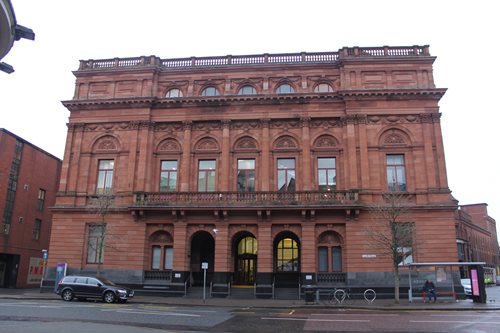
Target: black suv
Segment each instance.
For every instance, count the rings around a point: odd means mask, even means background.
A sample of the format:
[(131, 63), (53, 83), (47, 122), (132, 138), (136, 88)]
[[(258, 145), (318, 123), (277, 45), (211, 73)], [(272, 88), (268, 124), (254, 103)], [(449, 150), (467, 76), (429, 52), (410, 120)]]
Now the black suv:
[(119, 302), (124, 303), (134, 296), (134, 291), (130, 289), (120, 286), (118, 286), (111, 281), (104, 278), (100, 278), (88, 276), (65, 276), (59, 283), (56, 293), (65, 301), (70, 301), (75, 297), (79, 300), (84, 300), (88, 298), (97, 298), (102, 300), (107, 303)]

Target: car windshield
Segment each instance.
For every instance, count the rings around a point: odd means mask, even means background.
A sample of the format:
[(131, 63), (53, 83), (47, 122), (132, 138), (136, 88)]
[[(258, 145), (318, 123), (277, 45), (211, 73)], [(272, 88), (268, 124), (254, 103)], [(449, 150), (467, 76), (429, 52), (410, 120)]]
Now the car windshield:
[(113, 282), (105, 278), (100, 278), (100, 281), (104, 283), (106, 285), (115, 286), (117, 285)]

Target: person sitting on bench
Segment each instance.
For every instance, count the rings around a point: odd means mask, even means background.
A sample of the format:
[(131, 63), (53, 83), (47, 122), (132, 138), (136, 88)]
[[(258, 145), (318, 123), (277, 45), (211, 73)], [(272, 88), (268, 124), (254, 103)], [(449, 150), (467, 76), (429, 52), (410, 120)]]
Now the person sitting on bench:
[(437, 299), (437, 298), (435, 290), (435, 286), (433, 282), (430, 280), (426, 280), (425, 285), (424, 283), (423, 291), (427, 293), (427, 296), (430, 303), (431, 301), (431, 296), (433, 299), (435, 303)]

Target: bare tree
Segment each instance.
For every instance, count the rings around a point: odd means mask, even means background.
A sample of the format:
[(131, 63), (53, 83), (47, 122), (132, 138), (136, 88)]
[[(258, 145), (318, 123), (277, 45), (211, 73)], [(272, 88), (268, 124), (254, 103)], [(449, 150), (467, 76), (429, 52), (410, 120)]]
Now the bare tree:
[(408, 220), (410, 212), (410, 203), (406, 194), (397, 192), (390, 192), (383, 195), (383, 203), (370, 207), (377, 227), (367, 232), (373, 241), (372, 245), (380, 251), (385, 256), (390, 258), (394, 275), (394, 284), (395, 302), (399, 304), (400, 298), (399, 292), (400, 282), (400, 277), (399, 272), (400, 266), (406, 263), (406, 261), (412, 257), (416, 244), (416, 239), (414, 239), (414, 224)]
[(105, 192), (90, 198), (89, 210), (99, 216), (99, 221), (90, 225), (89, 228), (89, 238), (92, 237), (88, 242), (89, 250), (94, 251), (95, 259), (97, 266), (97, 270), (96, 275), (100, 277), (103, 261), (104, 249), (106, 245), (106, 239), (110, 237), (109, 228), (107, 225), (106, 220), (107, 216), (114, 206), (115, 195), (111, 192)]

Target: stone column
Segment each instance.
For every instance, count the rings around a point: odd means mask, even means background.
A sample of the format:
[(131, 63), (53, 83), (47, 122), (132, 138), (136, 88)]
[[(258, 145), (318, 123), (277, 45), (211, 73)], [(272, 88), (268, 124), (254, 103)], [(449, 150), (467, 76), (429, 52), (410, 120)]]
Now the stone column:
[(225, 191), (230, 191), (230, 187), (229, 180), (231, 175), (230, 164), (231, 166), (230, 149), (230, 120), (223, 120), (222, 123), (223, 128), (222, 133), (222, 155), (220, 160), (221, 162), (221, 167), (219, 173), (219, 179), (220, 189), (218, 190)]
[(189, 192), (190, 174), (190, 169), (191, 147), (191, 139), (192, 121), (187, 121), (183, 123), (184, 127), (184, 136), (182, 148), (183, 149), (182, 156), (180, 171), (179, 173), (180, 177), (180, 192)]
[(358, 115), (359, 140), (360, 150), (359, 148), (360, 154), (360, 166), (359, 164), (361, 175), (361, 188), (366, 189), (371, 188), (370, 183), (370, 176), (369, 172), (370, 168), (368, 157), (367, 129), (366, 131), (367, 118), (366, 115)]
[(316, 272), (316, 248), (315, 231), (314, 224), (309, 221), (307, 221), (302, 224), (302, 235), (301, 244), (306, 244), (306, 246), (301, 246), (301, 271), (304, 273), (311, 273)]
[(150, 171), (150, 161), (152, 154), (150, 150), (151, 142), (150, 128), (153, 126), (153, 123), (148, 121), (141, 121), (139, 124), (138, 136), (142, 139), (139, 143), (139, 155), (137, 167), (137, 182), (136, 186), (137, 190), (142, 191), (148, 191), (151, 185), (149, 179)]
[[(173, 252), (173, 260), (172, 281), (182, 283), (187, 280), (189, 280), (189, 260), (187, 256), (189, 252), (190, 244), (187, 244), (187, 224), (184, 222), (178, 221), (174, 223), (174, 232), (173, 239), (174, 237)], [(175, 278), (176, 274), (179, 274), (180, 278)]]
[(312, 182), (311, 178), (312, 170), (311, 151), (310, 132), (310, 117), (301, 118), (302, 134), (302, 185), (300, 190), (309, 191), (312, 189)]
[(271, 164), (270, 157), (270, 142), (269, 133), (270, 119), (262, 119), (261, 122), (262, 129), (261, 148), (262, 154), (260, 170), (261, 177), (261, 191), (270, 191), (270, 176), (271, 178), (270, 171)]
[(440, 123), (440, 119), (441, 113), (436, 113), (432, 115), (433, 126), (434, 132), (435, 142), (437, 159), (438, 169), (437, 167), (438, 173), (438, 179), (439, 187), (442, 188), (447, 189), (448, 187), (447, 175), (444, 150), (442, 134)]
[(229, 262), (231, 259), (231, 255), (229, 250), (230, 246), (228, 225), (222, 222), (215, 225), (217, 230), (214, 236), (215, 242), (214, 275), (214, 282), (221, 283), (227, 283), (229, 276)]
[(272, 283), (273, 261), (272, 263), (273, 253), (273, 243), (272, 236), (271, 223), (266, 221), (261, 221), (258, 226), (258, 258), (257, 260), (258, 264), (257, 270), (258, 274), (257, 277), (258, 283), (267, 284)]
[(346, 156), (347, 162), (347, 172), (348, 172), (346, 188), (349, 189), (358, 189), (358, 173), (357, 171), (358, 167), (357, 162), (356, 139), (356, 127), (355, 129), (356, 117), (353, 115), (348, 115), (346, 118), (346, 130), (347, 152)]
[(429, 114), (421, 114), (420, 119), (422, 124), (422, 128), (424, 141), (424, 149), (425, 165), (427, 177), (427, 189), (433, 188), (437, 188), (436, 177), (436, 164), (435, 157), (433, 149), (433, 134), (432, 125), (432, 116)]
[(61, 172), (61, 181), (59, 187), (60, 191), (77, 191), (77, 183), (79, 176), (79, 163), (81, 152), (81, 146), (83, 138), (84, 124), (82, 123), (78, 123), (74, 124), (68, 124), (68, 131), (64, 156)]

